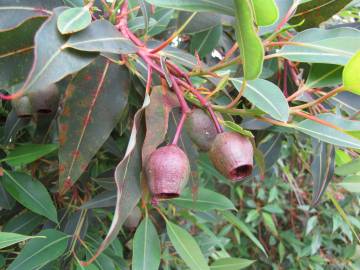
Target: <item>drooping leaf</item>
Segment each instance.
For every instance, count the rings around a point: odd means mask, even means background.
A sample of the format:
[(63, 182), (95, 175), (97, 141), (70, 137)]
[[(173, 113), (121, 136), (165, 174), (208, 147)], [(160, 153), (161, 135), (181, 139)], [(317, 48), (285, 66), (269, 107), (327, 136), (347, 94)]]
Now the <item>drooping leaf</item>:
[(32, 269), (38, 269), (48, 263), (55, 260), (59, 257), (65, 252), (67, 245), (69, 236), (59, 231), (52, 229), (48, 229), (40, 232), (37, 236), (46, 238), (39, 238), (30, 240), (21, 251), (21, 252), (10, 265), (7, 269), (9, 270)]
[(76, 182), (87, 166), (90, 161), (109, 136), (111, 132), (119, 120), (124, 109), (127, 103), (129, 84), (129, 76), (127, 70), (122, 67), (112, 63), (104, 58), (100, 57), (88, 67), (77, 74), (70, 83), (65, 94), (64, 109), (60, 118), (59, 143), (60, 143), (59, 152), (59, 174), (60, 187), (63, 187), (64, 182), (68, 180), (70, 184)]
[(142, 108), (139, 109), (135, 115), (132, 129), (126, 153), (124, 157), (117, 166), (115, 172), (115, 179), (117, 190), (117, 197), (114, 217), (110, 228), (105, 239), (103, 241), (93, 257), (86, 263), (89, 264), (95, 260), (117, 236), (117, 235), (120, 230), (122, 225), (139, 201), (141, 196), (140, 184), (141, 162), (141, 143), (144, 138), (144, 132), (141, 126), (141, 121), (145, 108), (149, 105), (150, 101), (148, 94), (146, 94)]
[(291, 41), (297, 45), (286, 45), (279, 51), (279, 55), (284, 57), (292, 61), (315, 63), (325, 63), (339, 65), (345, 65), (358, 50), (360, 41), (360, 31), (352, 28), (339, 28), (326, 30), (318, 28), (309, 29), (297, 34)]
[(347, 147), (356, 149), (360, 149), (360, 141), (353, 137), (333, 128), (320, 124), (311, 120), (305, 120), (293, 126), (294, 128), (308, 135), (327, 143), (343, 147)]
[(300, 25), (295, 29), (302, 30), (319, 26), (323, 22), (329, 19), (338, 12), (351, 2), (351, 0), (334, 1), (332, 0), (311, 0), (313, 1), (308, 1), (299, 5), (296, 12), (292, 17), (290, 21), (290, 24), (296, 25), (303, 21), (305, 21)]
[(2, 179), (2, 182), (6, 190), (10, 193), (12, 197), (25, 207), (34, 212), (38, 214), (46, 217), (57, 224), (57, 214), (56, 209), (47, 190), (43, 184), (39, 181), (31, 179), (33, 178), (25, 173), (17, 172), (11, 172), (4, 170), (4, 175)]
[(88, 8), (86, 7), (75, 7), (63, 11), (59, 16), (57, 22), (57, 26), (59, 30), (62, 34), (69, 34), (77, 32), (82, 30), (89, 26), (91, 22), (91, 15)]
[(360, 66), (360, 51), (358, 51), (350, 60), (345, 66), (344, 70), (343, 71), (343, 82), (345, 90), (347, 90), (353, 93), (360, 95), (360, 78), (359, 74)]
[(127, 38), (123, 37), (121, 33), (108, 21), (104, 20), (97, 20), (92, 23), (84, 30), (71, 36), (64, 46), (65, 47), (73, 48), (77, 50), (92, 52), (102, 52), (120, 54), (124, 54), (135, 53), (138, 49)]
[(309, 74), (306, 81), (306, 85), (310, 88), (335, 86), (341, 84), (342, 80), (342, 78), (343, 66), (336, 65), (322, 64), (318, 64), (314, 63), (311, 67)]
[[(247, 83), (243, 96), (256, 106), (263, 111), (267, 113), (276, 119), (282, 121), (286, 122), (289, 117), (289, 106), (287, 102), (285, 97), (281, 91), (276, 85), (269, 81), (261, 79), (256, 80), (247, 82)], [(240, 91), (243, 80), (239, 78), (231, 79), (236, 89)]]
[(9, 87), (22, 82), (26, 77), (31, 68), (33, 57), (33, 41), (35, 33), (43, 22), (45, 18), (35, 18), (26, 21), (16, 29), (2, 32), (0, 32), (0, 38), (1, 42), (0, 47), (0, 88), (8, 89)]
[(342, 182), (338, 183), (338, 185), (344, 188), (348, 191), (352, 193), (360, 193), (360, 176), (358, 175), (354, 175), (352, 176), (347, 176)]
[(274, 0), (252, 0), (256, 21), (257, 26), (266, 26), (274, 24), (277, 20), (279, 16), (279, 11), (277, 6)]
[(314, 184), (313, 187), (313, 192), (312, 205), (317, 205), (320, 201), (321, 196), (323, 195), (334, 174), (335, 160), (335, 150), (333, 146), (322, 142), (318, 142), (318, 144), (312, 149), (315, 149), (315, 155), (313, 161), (311, 165), (311, 172), (313, 179)]
[(216, 260), (210, 267), (211, 270), (239, 270), (244, 269), (248, 267), (254, 263), (256, 261), (252, 260), (245, 259), (239, 258), (232, 258), (228, 257), (230, 258), (221, 258)]
[(3, 227), (3, 231), (16, 233), (25, 234), (31, 234), (32, 231), (39, 225), (40, 225), (44, 218), (32, 212), (28, 211), (25, 211), (9, 220)]
[(203, 32), (200, 32), (192, 36), (192, 37), (190, 45), (190, 49), (193, 53), (194, 52), (196, 51), (199, 55), (200, 57), (204, 57), (213, 51), (216, 47), (217, 46), (221, 36), (222, 32), (222, 27), (223, 26), (219, 25)]
[(115, 191), (106, 191), (97, 195), (90, 200), (85, 203), (81, 206), (81, 209), (104, 208), (105, 207), (114, 207), (116, 204), (116, 199), (117, 195)]
[(191, 270), (208, 270), (210, 269), (198, 245), (192, 236), (185, 230), (179, 226), (167, 220), (166, 223), (167, 233), (175, 249), (180, 256)]
[(38, 236), (28, 236), (15, 233), (7, 232), (0, 232), (0, 249), (7, 247), (20, 242), (25, 241), (30, 239), (40, 237)]
[(261, 40), (258, 36), (254, 25), (255, 19), (252, 8), (250, 0), (234, 0), (235, 9), (236, 17), (236, 22), (235, 27), (237, 40), (242, 58), (243, 69), (244, 71), (244, 78), (247, 80), (253, 80), (257, 78), (261, 73), (263, 64), (264, 54), (264, 49)]
[(0, 161), (5, 162), (12, 166), (16, 166), (25, 165), (34, 161), (46, 155), (51, 153), (57, 149), (59, 145), (53, 144), (23, 144), (25, 145), (20, 145), (16, 147), (12, 150), (9, 153), (5, 158)]
[(195, 12), (210, 12), (221, 13), (233, 16), (234, 14), (233, 0), (223, 0), (220, 2), (216, 0), (199, 0), (195, 1), (191, 0), (179, 0), (175, 1), (169, 0), (145, 0), (148, 2), (156, 6), (181, 10)]
[(221, 194), (208, 189), (203, 188), (199, 188), (199, 189), (194, 199), (191, 189), (187, 189), (183, 191), (180, 197), (171, 200), (172, 203), (180, 207), (192, 209), (201, 211), (218, 210), (233, 210), (236, 208), (233, 204), (228, 198)]
[[(35, 91), (60, 80), (66, 76), (79, 70), (91, 63), (96, 58), (97, 54), (91, 53), (80, 53), (76, 51), (63, 48), (67, 38), (63, 36), (58, 32), (57, 25), (57, 19), (59, 14), (66, 9), (63, 7), (54, 9), (52, 16), (40, 27), (35, 36), (35, 55), (33, 65), (29, 74), (22, 88), (23, 91)], [(51, 42), (44, 42), (44, 40), (51, 40)]]
[(160, 247), (160, 241), (155, 227), (147, 215), (140, 224), (136, 231), (133, 241), (133, 246), (132, 269), (135, 270), (159, 270), (161, 252)]
[(230, 212), (223, 212), (222, 215), (229, 223), (233, 225), (246, 235), (267, 257), (267, 254), (264, 248), (260, 242), (254, 235), (250, 230), (247, 225), (240, 220), (234, 215)]

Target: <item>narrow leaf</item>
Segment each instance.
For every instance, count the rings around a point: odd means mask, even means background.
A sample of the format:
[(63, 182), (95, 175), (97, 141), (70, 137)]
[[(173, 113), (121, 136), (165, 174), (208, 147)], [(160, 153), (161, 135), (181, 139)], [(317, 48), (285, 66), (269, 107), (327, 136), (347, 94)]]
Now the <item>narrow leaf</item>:
[[(28, 236), (15, 233), (7, 232), (0, 232), (0, 249), (7, 247), (20, 242), (33, 238), (37, 238), (37, 236)], [(44, 238), (46, 237), (41, 237), (40, 235), (40, 238)], [(38, 237), (39, 239), (39, 236)]]
[(255, 262), (254, 260), (250, 260), (239, 258), (232, 258), (228, 257), (230, 258), (221, 258), (216, 260), (210, 267), (211, 270), (239, 270), (247, 268)]
[(57, 214), (56, 209), (47, 190), (44, 185), (40, 182), (32, 179), (32, 177), (26, 174), (18, 172), (9, 172), (4, 169), (4, 175), (2, 181), (5, 188), (12, 196), (16, 200), (25, 207), (34, 212), (38, 214), (46, 217), (57, 224)]
[(341, 176), (345, 176), (353, 174), (358, 174), (356, 173), (360, 172), (360, 158), (358, 158), (354, 160), (341, 166), (336, 168), (335, 171), (336, 174)]
[(161, 252), (160, 249), (160, 241), (155, 227), (148, 216), (146, 216), (138, 227), (134, 236), (133, 244), (132, 270), (159, 270)]
[(115, 191), (113, 190), (109, 191), (106, 191), (99, 194), (94, 197), (90, 200), (85, 203), (81, 206), (81, 209), (91, 209), (95, 208), (114, 207), (116, 204), (116, 199), (117, 195)]
[(358, 51), (350, 60), (345, 66), (344, 70), (343, 71), (343, 82), (345, 90), (347, 90), (353, 93), (360, 95), (360, 78), (359, 74), (360, 66), (360, 51)]
[(166, 223), (167, 233), (174, 247), (177, 252), (191, 270), (208, 270), (210, 269), (198, 245), (192, 236), (185, 230), (179, 226), (167, 220)]
[(265, 225), (270, 231), (274, 236), (278, 236), (278, 232), (275, 224), (273, 220), (272, 215), (265, 212), (262, 212), (262, 217)]
[(59, 30), (62, 34), (69, 34), (80, 31), (86, 28), (91, 22), (91, 15), (87, 7), (75, 7), (63, 11), (59, 16), (57, 22), (57, 26)]
[(355, 175), (353, 176), (349, 176), (345, 178), (342, 182), (338, 183), (338, 185), (344, 188), (351, 193), (360, 193), (360, 177), (359, 175)]

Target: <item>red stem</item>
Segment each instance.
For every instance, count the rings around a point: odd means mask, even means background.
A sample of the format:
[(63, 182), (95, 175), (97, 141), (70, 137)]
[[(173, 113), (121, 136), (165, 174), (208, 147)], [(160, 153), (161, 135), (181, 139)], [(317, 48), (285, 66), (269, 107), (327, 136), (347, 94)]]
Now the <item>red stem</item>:
[(180, 137), (181, 132), (186, 119), (187, 115), (186, 113), (182, 113), (180, 121), (177, 127), (175, 135), (172, 142), (173, 145), (177, 145), (178, 141)]
[(283, 77), (283, 92), (286, 98), (288, 97), (288, 90), (287, 85), (288, 67), (287, 62), (285, 59), (284, 61), (283, 70), (284, 68)]

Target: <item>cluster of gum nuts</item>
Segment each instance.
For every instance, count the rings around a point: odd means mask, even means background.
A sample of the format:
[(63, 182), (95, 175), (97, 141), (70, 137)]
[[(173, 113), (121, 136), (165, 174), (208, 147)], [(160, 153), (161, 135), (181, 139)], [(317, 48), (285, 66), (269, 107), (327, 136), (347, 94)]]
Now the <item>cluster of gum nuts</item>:
[[(192, 141), (198, 146), (199, 150), (207, 152), (215, 168), (223, 175), (232, 181), (239, 181), (252, 174), (253, 165), (253, 147), (249, 139), (237, 133), (229, 131), (218, 133), (211, 118), (202, 109), (194, 109), (186, 120), (185, 126)], [(188, 158), (184, 151), (176, 145), (173, 144), (161, 147), (152, 152), (145, 165), (145, 172), (149, 188), (155, 200), (160, 199), (168, 199), (178, 197), (189, 179), (190, 171), (190, 163)]]

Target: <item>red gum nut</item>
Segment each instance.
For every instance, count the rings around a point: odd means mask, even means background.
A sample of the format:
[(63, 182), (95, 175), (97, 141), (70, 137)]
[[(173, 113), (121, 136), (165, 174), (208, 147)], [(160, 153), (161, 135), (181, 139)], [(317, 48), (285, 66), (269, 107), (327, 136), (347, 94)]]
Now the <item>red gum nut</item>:
[(189, 179), (190, 171), (190, 163), (185, 153), (177, 145), (167, 145), (169, 146), (160, 147), (151, 154), (146, 164), (145, 171), (150, 191), (153, 194), (154, 198), (161, 199), (168, 199), (178, 197)]
[(232, 181), (239, 181), (250, 175), (251, 175), (253, 167), (253, 147), (249, 139), (237, 133), (233, 132), (224, 132), (217, 135), (214, 141), (211, 149), (209, 153), (209, 156), (215, 168), (223, 175), (228, 178)]
[(185, 125), (189, 135), (193, 142), (198, 146), (200, 150), (205, 151), (209, 151), (214, 140), (217, 134), (216, 128), (212, 120), (203, 110), (199, 109), (195, 109), (189, 116), (187, 120)]

